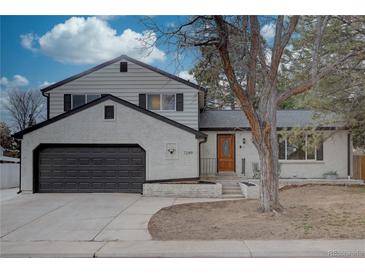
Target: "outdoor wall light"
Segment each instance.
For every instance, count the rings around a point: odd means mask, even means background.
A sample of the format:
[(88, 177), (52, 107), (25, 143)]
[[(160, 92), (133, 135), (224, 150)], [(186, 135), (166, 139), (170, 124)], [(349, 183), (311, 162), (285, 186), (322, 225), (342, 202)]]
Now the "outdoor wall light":
[(173, 148), (168, 148), (168, 152), (171, 154), (173, 154), (175, 151), (175, 149)]

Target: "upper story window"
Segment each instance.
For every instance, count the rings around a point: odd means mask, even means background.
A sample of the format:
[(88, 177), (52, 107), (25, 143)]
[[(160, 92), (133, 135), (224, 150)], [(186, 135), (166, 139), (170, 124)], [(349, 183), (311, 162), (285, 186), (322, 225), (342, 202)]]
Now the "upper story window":
[(279, 140), (279, 160), (312, 160), (323, 161), (323, 142), (316, 144), (313, 136), (304, 134), (295, 138), (285, 138), (278, 136)]
[(101, 95), (99, 94), (74, 94), (76, 95), (72, 95), (72, 108), (75, 108), (83, 105), (97, 99), (101, 97)]
[(150, 110), (163, 110), (161, 111), (168, 110), (175, 111), (176, 109), (176, 94), (147, 94), (147, 109)]

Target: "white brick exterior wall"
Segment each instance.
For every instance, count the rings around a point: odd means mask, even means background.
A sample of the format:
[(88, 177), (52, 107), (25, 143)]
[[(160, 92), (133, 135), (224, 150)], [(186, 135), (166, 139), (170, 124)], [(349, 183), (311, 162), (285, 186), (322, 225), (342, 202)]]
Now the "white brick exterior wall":
[[(84, 144), (139, 144), (146, 152), (146, 180), (161, 180), (183, 178), (194, 178), (199, 176), (198, 167), (198, 141), (193, 134), (110, 100), (107, 100), (82, 111), (24, 135), (22, 142), (21, 175), (22, 190), (27, 191), (33, 191), (33, 151), (39, 144), (62, 143), (75, 144), (79, 143)], [(104, 105), (115, 105), (115, 120), (104, 120)], [(173, 159), (166, 158), (166, 144), (176, 144), (177, 148), (177, 156)]]
[[(324, 143), (324, 161), (298, 161), (294, 160), (290, 161), (280, 161), (281, 165), (281, 177), (286, 178), (322, 178), (324, 173), (331, 171), (337, 171), (339, 178), (347, 178), (348, 153), (347, 152), (347, 137), (348, 131), (344, 130), (340, 130), (333, 133)], [(235, 134), (235, 144), (236, 174), (248, 178), (252, 178), (253, 174), (252, 163), (259, 163), (259, 159), (257, 151), (252, 141), (252, 136), (250, 131), (238, 131), (234, 132), (224, 131), (205, 131), (204, 133), (208, 134), (208, 139), (206, 143), (202, 144), (201, 158), (211, 158), (213, 162), (216, 160), (217, 154), (216, 152), (217, 148), (217, 134), (225, 134), (230, 133)], [(242, 172), (242, 159), (245, 159), (245, 173)], [(245, 138), (245, 144), (243, 144), (243, 138)], [(352, 159), (352, 151), (351, 156)]]

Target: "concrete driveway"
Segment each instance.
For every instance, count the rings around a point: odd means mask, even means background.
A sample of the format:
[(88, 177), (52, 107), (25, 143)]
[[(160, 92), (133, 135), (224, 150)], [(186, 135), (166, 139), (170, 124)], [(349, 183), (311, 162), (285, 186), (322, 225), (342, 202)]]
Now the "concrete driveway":
[(334, 241), (312, 240), (284, 241), (158, 241), (152, 241), (147, 229), (148, 222), (151, 216), (161, 208), (175, 204), (193, 202), (213, 201), (218, 199), (203, 199), (142, 197), (138, 194), (27, 194), (4, 196), (0, 190), (0, 202), (0, 257), (329, 257), (333, 256), (346, 257), (365, 257), (365, 240), (346, 240)]
[(147, 229), (147, 225), (151, 216), (162, 208), (178, 203), (193, 201), (205, 201), (210, 199), (187, 199), (144, 197), (138, 194), (101, 194), (22, 194), (12, 199), (8, 199), (1, 202), (1, 209), (0, 236), (2, 241), (103, 241), (126, 240), (149, 240), (150, 236)]
[[(75, 253), (71, 252), (69, 256), (73, 256), (79, 251), (97, 248), (110, 241), (141, 241), (152, 240), (147, 228), (150, 217), (159, 210), (164, 207), (179, 203), (215, 200), (211, 199), (166, 198), (144, 197), (139, 194), (32, 194), (9, 195), (1, 190), (0, 195), (4, 199), (0, 199), (0, 257), (15, 248), (18, 252), (21, 248), (26, 256), (27, 245), (31, 249), (34, 245), (38, 245), (40, 249), (49, 247), (49, 243), (55, 245), (55, 250), (68, 244)], [(77, 256), (83, 256), (79, 252)]]

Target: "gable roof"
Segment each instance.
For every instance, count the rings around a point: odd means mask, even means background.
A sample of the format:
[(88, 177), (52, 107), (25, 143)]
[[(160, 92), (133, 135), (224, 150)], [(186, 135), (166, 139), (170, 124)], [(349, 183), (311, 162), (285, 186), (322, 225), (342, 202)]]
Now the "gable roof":
[[(326, 129), (332, 129), (345, 126), (340, 122), (333, 122), (329, 121), (319, 124), (320, 121), (333, 120), (334, 116), (333, 114), (322, 115), (313, 111), (307, 110), (279, 110), (277, 113), (277, 128), (284, 128), (307, 127), (316, 127)], [(209, 110), (201, 113), (200, 118), (200, 130), (215, 130), (220, 129), (224, 130), (233, 129), (250, 129), (250, 126), (244, 113), (240, 110)], [(319, 115), (323, 119), (317, 120), (314, 118)]]
[(56, 116), (52, 118), (16, 133), (12, 135), (15, 138), (20, 139), (26, 134), (33, 131), (46, 126), (60, 120), (77, 113), (96, 105), (107, 100), (111, 100), (122, 105), (135, 110), (152, 117), (166, 123), (186, 131), (193, 134), (198, 138), (206, 138), (207, 135), (199, 131), (182, 124), (151, 111), (147, 110), (129, 102), (119, 98), (112, 95), (107, 95), (102, 97), (91, 102), (76, 108), (69, 111)]
[(116, 62), (123, 60), (130, 62), (150, 70), (160, 74), (166, 77), (186, 85), (198, 90), (202, 91), (207, 92), (207, 89), (175, 75), (169, 73), (147, 64), (132, 58), (125, 55), (122, 55), (118, 57), (98, 65), (94, 67), (73, 76), (67, 78), (63, 80), (41, 89), (41, 92), (44, 93), (58, 87), (75, 80), (96, 71), (101, 69)]

